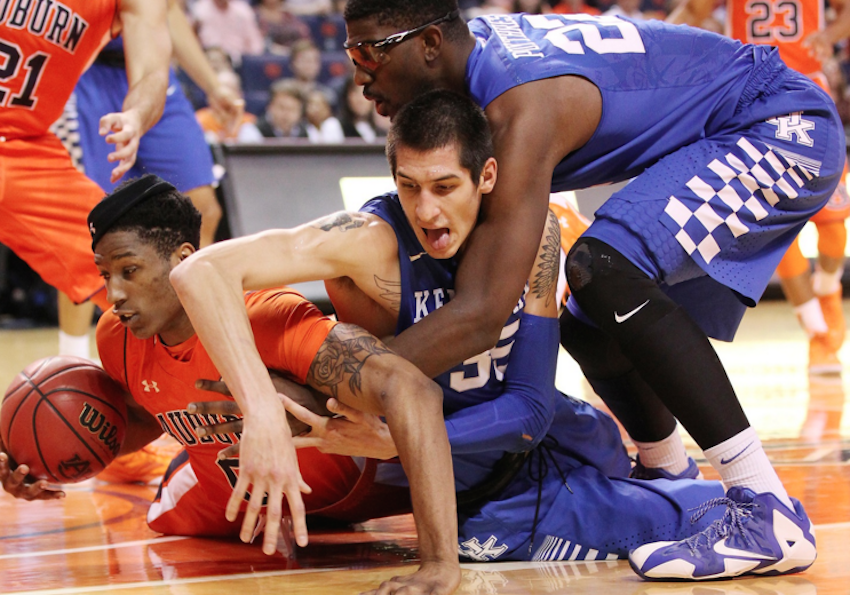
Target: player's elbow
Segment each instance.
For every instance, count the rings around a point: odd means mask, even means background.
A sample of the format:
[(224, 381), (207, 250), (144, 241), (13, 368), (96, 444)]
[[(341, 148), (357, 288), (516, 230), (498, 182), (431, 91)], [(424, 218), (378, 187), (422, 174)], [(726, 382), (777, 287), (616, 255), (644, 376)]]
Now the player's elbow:
[(485, 308), (476, 308), (475, 311), (470, 312), (467, 318), (468, 324), (465, 333), (470, 343), (469, 348), (470, 353), (469, 357), (476, 355), (494, 347), (500, 339), (503, 328), (510, 312), (504, 313), (499, 310), (495, 311)]
[(437, 411), (442, 419), (442, 411), (443, 393), (437, 384), (428, 378), (413, 366), (405, 366), (401, 368), (396, 368), (388, 375), (388, 380), (379, 394), (382, 410), (388, 415), (403, 409), (408, 412), (413, 410), (412, 404), (415, 404), (415, 408), (420, 413)]

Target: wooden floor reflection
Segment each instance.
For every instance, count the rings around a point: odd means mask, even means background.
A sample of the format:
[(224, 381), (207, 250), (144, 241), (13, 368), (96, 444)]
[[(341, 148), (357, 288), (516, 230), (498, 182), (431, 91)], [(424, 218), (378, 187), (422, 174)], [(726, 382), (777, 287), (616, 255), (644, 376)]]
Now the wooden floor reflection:
[[(262, 555), (258, 546), (219, 540), (160, 537), (148, 529), (143, 518), (155, 488), (104, 484), (93, 481), (69, 488), (66, 500), (56, 503), (25, 503), (0, 495), (0, 592), (51, 594), (103, 593), (197, 595), (201, 594), (270, 593), (333, 595), (362, 592), (395, 575), (413, 571), (416, 563), (416, 540), (411, 517), (407, 516), (366, 523), (351, 530), (313, 530), (310, 544), (290, 560)], [(465, 565), (460, 594), (604, 593), (658, 595), (818, 595), (850, 594), (850, 421), (844, 413), (849, 375), (810, 379), (806, 373), (806, 343), (787, 304), (771, 301), (748, 313), (735, 343), (716, 345), (753, 425), (758, 431), (789, 492), (803, 502), (816, 527), (820, 558), (809, 571), (789, 577), (744, 579), (699, 584), (642, 582), (624, 562), (502, 563)], [(25, 364), (55, 351), (56, 330), (0, 331), (0, 386), (6, 386)], [(566, 357), (559, 368), (559, 386), (573, 394), (596, 401)], [(844, 347), (841, 360), (850, 364), (850, 348)], [(708, 478), (714, 472), (702, 466)], [(850, 317), (850, 302), (844, 307)]]

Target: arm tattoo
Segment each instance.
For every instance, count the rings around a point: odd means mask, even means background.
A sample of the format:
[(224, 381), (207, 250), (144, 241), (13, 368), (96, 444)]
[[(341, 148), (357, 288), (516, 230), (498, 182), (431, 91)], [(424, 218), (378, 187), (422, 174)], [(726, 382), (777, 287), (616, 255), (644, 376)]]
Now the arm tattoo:
[(365, 219), (355, 215), (353, 216), (348, 213), (338, 213), (330, 216), (327, 216), (320, 225), (313, 226), (325, 231), (330, 231), (335, 228), (339, 228), (342, 232), (361, 227), (366, 223)]
[(548, 306), (554, 294), (554, 290), (557, 286), (560, 257), (560, 226), (555, 214), (549, 211), (543, 244), (538, 255), (537, 270), (534, 274), (531, 290), (538, 299), (545, 299), (545, 304)]
[(361, 328), (355, 325), (340, 323), (333, 328), (318, 351), (311, 365), (307, 379), (308, 384), (335, 397), (339, 396), (340, 384), (347, 382), (349, 391), (354, 395), (361, 394), (361, 371), (367, 359), (372, 356), (393, 353), (376, 338)]
[(374, 280), (376, 285), (380, 291), (379, 297), (386, 301), (390, 307), (394, 312), (398, 312), (400, 308), (401, 294), (401, 282), (383, 279), (375, 275)]

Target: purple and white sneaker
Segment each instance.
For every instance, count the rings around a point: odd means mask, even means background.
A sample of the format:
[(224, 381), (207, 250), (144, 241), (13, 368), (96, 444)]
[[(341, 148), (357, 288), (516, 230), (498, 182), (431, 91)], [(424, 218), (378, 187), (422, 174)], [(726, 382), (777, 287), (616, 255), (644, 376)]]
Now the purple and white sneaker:
[(726, 513), (703, 531), (678, 542), (657, 542), (644, 545), (630, 552), (629, 561), (634, 571), (646, 580), (700, 580), (723, 579), (746, 575), (779, 575), (799, 572), (811, 566), (817, 556), (813, 527), (799, 501), (792, 499), (795, 510), (791, 510), (771, 493), (756, 493), (746, 488), (732, 487), (727, 492), (726, 497), (710, 500), (698, 508), (691, 521), (696, 522), (710, 509), (719, 505), (727, 505)]

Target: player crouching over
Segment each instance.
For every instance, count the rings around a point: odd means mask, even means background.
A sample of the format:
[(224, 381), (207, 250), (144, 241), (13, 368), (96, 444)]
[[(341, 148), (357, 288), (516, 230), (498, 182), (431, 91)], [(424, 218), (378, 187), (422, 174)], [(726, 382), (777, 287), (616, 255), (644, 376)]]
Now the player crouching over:
[[(244, 495), (250, 483), (254, 494), (268, 493), (263, 551), (270, 554), (276, 550), (282, 515), (291, 514), (297, 543), (306, 544), (305, 508), (308, 513), (351, 521), (376, 516), (373, 503), (380, 502), (383, 509), (403, 512), (407, 494), (395, 495), (396, 501), (387, 501), (387, 487), (374, 482), (363, 492), (361, 468), (349, 457), (322, 454), (312, 448), (290, 453), (297, 489), (246, 479), (256, 461), (247, 456), (244, 440), (251, 428), (241, 434), (208, 436), (202, 427), (223, 420), (190, 412), (190, 403), (208, 398), (195, 385), (197, 379), (222, 377), (203, 345), (169, 281), (170, 270), (197, 250), (201, 218), (189, 200), (164, 180), (148, 175), (119, 187), (88, 215), (95, 261), (107, 285), (107, 299), (114, 307), (98, 323), (97, 342), (104, 369), (128, 390), (131, 415), (124, 451), (140, 448), (166, 431), (183, 444), (186, 449), (173, 461), (147, 517), (153, 529), (185, 534), (225, 535), (238, 533), (243, 541), (250, 540), (257, 526), (262, 498)], [(247, 293), (244, 298), (256, 346), (265, 365), (363, 411), (386, 417), (411, 486), (410, 492), (416, 517), (422, 565), (418, 572), (392, 581), (383, 592), (393, 592), (405, 584), (450, 594), (461, 580), (456, 549), (457, 528), (451, 459), (442, 416), (442, 393), (435, 384), (359, 327), (333, 322), (296, 292), (285, 288)], [(351, 494), (356, 485), (364, 509), (335, 510), (334, 505)], [(217, 459), (220, 449), (243, 439), (241, 459)], [(239, 403), (244, 411), (253, 411), (246, 403)]]

